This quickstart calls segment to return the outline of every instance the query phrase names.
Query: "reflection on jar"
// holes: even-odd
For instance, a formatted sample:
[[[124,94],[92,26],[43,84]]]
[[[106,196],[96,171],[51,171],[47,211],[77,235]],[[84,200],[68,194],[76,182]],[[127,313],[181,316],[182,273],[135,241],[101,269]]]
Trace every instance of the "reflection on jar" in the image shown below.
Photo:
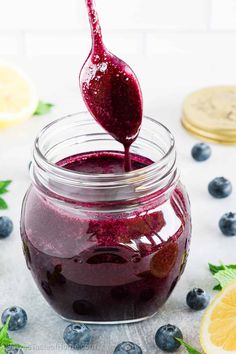
[[[155,254],[152,258],[151,261],[150,266],[150,270],[153,275],[158,278],[163,278],[167,277],[174,267],[178,256],[178,244],[171,242],[167,242],[162,245],[162,247]]]

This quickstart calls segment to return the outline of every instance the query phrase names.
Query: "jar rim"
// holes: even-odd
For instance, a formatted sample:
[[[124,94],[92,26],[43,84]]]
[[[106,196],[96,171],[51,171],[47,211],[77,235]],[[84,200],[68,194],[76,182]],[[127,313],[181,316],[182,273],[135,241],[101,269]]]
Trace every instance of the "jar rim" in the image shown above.
[[[57,174],[61,172],[61,173],[65,174],[67,178],[71,180],[79,178],[83,180],[89,179],[93,180],[98,179],[102,182],[103,180],[106,181],[115,177],[118,179],[129,179],[136,176],[140,174],[145,174],[157,169],[160,165],[164,164],[171,154],[175,148],[175,140],[173,135],[169,129],[165,125],[153,118],[148,116],[143,116],[143,118],[155,124],[163,129],[167,133],[169,140],[169,148],[167,152],[157,161],[152,162],[150,165],[141,168],[137,170],[120,173],[108,173],[104,174],[98,173],[89,173],[69,170],[52,162],[45,156],[41,150],[40,145],[40,140],[47,131],[54,126],[64,121],[69,118],[74,117],[81,114],[86,114],[90,112],[84,111],[80,111],[78,112],[66,115],[51,122],[41,129],[39,133],[37,134],[34,145],[34,151],[33,155],[36,162],[40,164],[39,159],[44,166],[47,165],[51,171]]]
[[[91,116],[90,113],[85,111],[64,116],[50,123],[43,128],[36,137],[33,154],[33,162],[30,171],[33,183],[44,193],[51,196],[73,201],[98,203],[105,200],[110,202],[138,200],[159,193],[160,195],[166,191],[171,191],[178,181],[179,176],[176,161],[175,140],[169,129],[155,119],[144,116],[143,124],[139,136],[132,146],[134,151],[146,158],[139,150],[145,149],[149,154],[148,158],[153,161],[147,166],[129,172],[117,173],[90,173],[74,171],[70,170],[58,165],[57,162],[78,153],[85,142],[104,142],[104,150],[109,150],[111,151],[109,147],[106,149],[107,143],[113,142],[119,145]],[[88,144],[86,148],[85,152],[89,152]]]

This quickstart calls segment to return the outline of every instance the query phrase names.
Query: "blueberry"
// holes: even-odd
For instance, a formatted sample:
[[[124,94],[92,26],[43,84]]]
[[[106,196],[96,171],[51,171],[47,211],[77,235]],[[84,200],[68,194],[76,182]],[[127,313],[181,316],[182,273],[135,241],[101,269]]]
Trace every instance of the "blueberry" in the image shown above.
[[[180,329],[173,325],[169,324],[161,327],[160,327],[156,333],[155,338],[156,345],[162,350],[168,352],[173,352],[177,350],[181,345],[179,341],[175,338],[178,338],[183,339],[183,335]]]
[[[5,348],[6,354],[23,354],[23,350],[20,348],[16,348],[12,346],[9,346]]]
[[[86,325],[81,323],[76,323],[78,324],[71,324],[65,328],[65,329],[63,337],[66,344],[72,348],[77,349],[81,349],[88,346],[91,340],[91,331]]]
[[[209,193],[214,197],[219,199],[228,197],[232,192],[232,186],[231,182],[227,179],[223,177],[218,177],[214,179],[209,183],[208,188]]]
[[[236,213],[229,212],[229,213],[224,214],[221,218],[219,222],[219,227],[222,232],[225,236],[236,236]]]
[[[113,353],[114,354],[142,354],[142,350],[141,349],[137,344],[130,342],[122,342],[116,347]]]
[[[194,145],[191,152],[192,154],[192,156],[195,160],[200,162],[203,161],[208,160],[211,155],[211,149],[209,145],[205,143],[199,143],[195,145]]]
[[[16,306],[12,306],[14,307],[7,308],[2,314],[1,320],[4,325],[7,321],[8,317],[10,317],[9,325],[9,329],[10,331],[14,331],[22,328],[26,325],[27,321],[27,315],[25,311],[25,310],[20,307]]]
[[[2,216],[1,218],[0,216],[0,239],[8,237],[11,233],[13,229],[13,223],[10,218],[6,216]]]
[[[197,311],[205,309],[209,304],[210,300],[210,296],[203,290],[198,288],[194,288],[187,294],[186,301],[188,306],[192,309]]]

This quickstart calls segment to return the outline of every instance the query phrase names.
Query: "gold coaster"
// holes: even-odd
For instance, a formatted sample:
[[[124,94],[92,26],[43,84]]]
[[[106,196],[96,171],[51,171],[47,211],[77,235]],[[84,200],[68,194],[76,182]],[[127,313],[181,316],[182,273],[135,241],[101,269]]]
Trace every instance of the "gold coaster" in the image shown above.
[[[184,102],[183,109],[182,124],[188,131],[199,138],[209,141],[229,145],[236,145],[236,86],[223,86],[221,87],[213,87],[200,90],[188,96]]]

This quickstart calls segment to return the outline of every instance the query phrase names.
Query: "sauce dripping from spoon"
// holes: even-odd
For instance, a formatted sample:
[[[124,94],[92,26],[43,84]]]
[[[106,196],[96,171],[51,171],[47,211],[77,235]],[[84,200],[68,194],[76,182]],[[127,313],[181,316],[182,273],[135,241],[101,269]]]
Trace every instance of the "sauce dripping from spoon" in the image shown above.
[[[112,136],[124,146],[125,156],[125,171],[131,171],[130,147],[138,135],[141,126],[143,111],[142,95],[140,86],[137,77],[129,66],[122,60],[107,50],[103,42],[102,37],[101,29],[96,9],[94,0],[85,0],[87,7],[91,30],[92,42],[92,47],[88,57],[83,66],[80,73],[80,87],[84,101],[89,111],[96,121]]]

